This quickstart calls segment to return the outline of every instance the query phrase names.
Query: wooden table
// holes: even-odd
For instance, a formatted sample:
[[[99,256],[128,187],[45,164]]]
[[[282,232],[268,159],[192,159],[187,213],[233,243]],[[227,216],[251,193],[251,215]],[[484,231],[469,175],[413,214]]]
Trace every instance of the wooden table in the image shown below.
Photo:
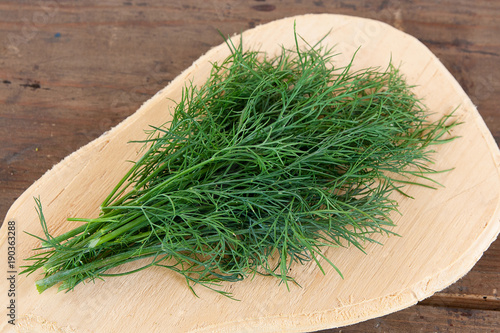
[[[434,52],[459,82],[476,105],[498,143],[500,139],[500,113],[498,109],[500,89],[500,3],[491,1],[411,1],[400,3],[389,1],[346,1],[272,0],[211,1],[191,0],[173,1],[147,0],[99,1],[2,1],[0,5],[0,105],[0,216],[2,220],[10,206],[20,194],[62,158],[99,136],[134,112],[137,108],[210,48],[221,43],[220,31],[224,34],[232,34],[278,18],[307,13],[337,13],[372,18],[386,22],[418,38]],[[493,243],[470,273],[448,288],[410,308],[387,316],[344,328],[328,330],[323,332],[447,332],[494,332],[500,330],[500,239]]]

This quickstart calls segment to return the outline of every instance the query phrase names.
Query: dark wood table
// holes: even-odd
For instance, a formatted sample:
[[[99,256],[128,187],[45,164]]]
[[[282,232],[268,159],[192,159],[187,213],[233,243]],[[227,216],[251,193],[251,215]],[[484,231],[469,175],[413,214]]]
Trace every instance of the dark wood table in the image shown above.
[[[222,42],[218,29],[224,34],[237,33],[262,23],[288,16],[309,13],[337,13],[372,18],[386,22],[418,38],[434,52],[459,82],[475,104],[498,143],[500,138],[500,2],[483,0],[469,1],[441,1],[419,0],[399,2],[384,0],[369,1],[249,0],[190,0],[170,1],[150,0],[94,1],[69,1],[1,0],[0,5],[0,203],[0,215],[2,221],[8,209],[18,196],[49,169],[67,155],[96,138],[134,112],[141,104],[166,85],[208,49]],[[500,239],[492,244],[470,273],[448,288],[410,308],[387,316],[344,328],[328,330],[323,332],[500,332]]]

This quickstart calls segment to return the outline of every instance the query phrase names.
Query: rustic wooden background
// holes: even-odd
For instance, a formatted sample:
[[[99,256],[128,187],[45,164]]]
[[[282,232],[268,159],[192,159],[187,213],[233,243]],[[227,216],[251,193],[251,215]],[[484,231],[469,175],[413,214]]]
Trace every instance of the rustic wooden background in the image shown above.
[[[434,52],[459,82],[476,105],[498,143],[500,139],[500,2],[484,0],[470,1],[443,1],[417,0],[400,2],[387,0],[368,1],[252,0],[171,0],[72,1],[66,0],[0,0],[0,222],[18,196],[49,169],[67,155],[94,139],[124,119],[201,55],[222,41],[218,30],[225,34],[232,34],[278,18],[307,13],[337,13],[372,18],[386,22],[418,38]],[[486,252],[470,273],[453,285],[415,306],[387,316],[344,328],[323,331],[333,332],[500,332],[500,242],[499,238]]]

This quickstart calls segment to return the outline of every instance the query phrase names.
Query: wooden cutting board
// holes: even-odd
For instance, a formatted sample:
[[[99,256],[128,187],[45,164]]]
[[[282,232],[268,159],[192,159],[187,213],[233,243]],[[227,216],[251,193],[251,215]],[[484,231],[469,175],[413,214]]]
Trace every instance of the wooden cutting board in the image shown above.
[[[9,305],[12,298],[15,302],[16,327],[9,325],[5,317],[0,323],[3,332],[304,332],[347,325],[387,314],[408,307],[453,283],[469,271],[500,231],[499,214],[500,185],[499,168],[500,154],[497,146],[475,107],[456,81],[434,55],[418,40],[381,22],[348,16],[326,14],[292,17],[262,25],[243,33],[244,47],[276,54],[281,46],[290,47],[294,45],[293,25],[296,20],[297,32],[312,45],[330,32],[322,44],[335,47],[341,54],[335,60],[338,65],[345,64],[360,46],[353,67],[386,66],[391,60],[400,67],[409,82],[417,85],[414,91],[436,116],[449,113],[457,107],[456,118],[464,123],[451,133],[462,138],[437,148],[435,169],[456,168],[435,178],[446,187],[435,190],[418,187],[407,187],[406,192],[415,198],[397,197],[402,215],[393,216],[397,226],[392,230],[403,237],[374,236],[385,245],[367,244],[366,255],[354,248],[328,249],[327,256],[343,271],[344,279],[325,263],[326,276],[313,264],[293,266],[292,272],[302,287],[292,285],[289,291],[274,278],[259,277],[241,282],[224,284],[224,290],[231,292],[241,301],[234,301],[202,288],[196,288],[199,298],[194,297],[181,277],[170,271],[155,267],[131,275],[83,285],[68,293],[57,293],[55,287],[39,295],[34,284],[38,275],[19,276],[19,266],[39,243],[22,231],[40,235],[42,231],[35,211],[33,196],[41,198],[51,234],[59,234],[76,226],[76,222],[66,222],[67,217],[97,217],[99,204],[131,165],[127,160],[136,160],[140,146],[127,141],[145,138],[143,130],[150,125],[161,125],[170,118],[171,100],[178,100],[185,82],[204,83],[213,62],[223,60],[230,52],[224,44],[212,49],[147,102],[133,115],[112,130],[64,159],[30,187],[11,207],[0,231],[0,263],[16,278],[13,285],[5,278],[1,279],[2,290],[0,304]],[[8,225],[16,225],[15,267],[8,268]],[[8,297],[7,289],[15,286],[15,297]]]

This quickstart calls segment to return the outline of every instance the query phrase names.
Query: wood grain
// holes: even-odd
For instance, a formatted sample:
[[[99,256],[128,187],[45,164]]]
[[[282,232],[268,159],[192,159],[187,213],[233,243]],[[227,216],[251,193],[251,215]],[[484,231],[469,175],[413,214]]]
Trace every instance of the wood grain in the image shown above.
[[[13,202],[30,184],[64,157],[109,129],[136,110],[140,104],[164,86],[210,47],[221,42],[216,30],[232,33],[281,17],[310,12],[334,12],[375,18],[386,22],[419,38],[434,52],[457,79],[475,104],[498,142],[500,135],[500,117],[497,109],[500,71],[498,64],[499,5],[494,2],[477,1],[473,4],[463,1],[420,1],[397,3],[389,1],[347,1],[334,3],[317,1],[240,1],[236,2],[216,1],[209,2],[191,1],[162,3],[158,1],[100,3],[55,1],[43,8],[35,1],[4,2],[0,3],[0,43],[1,48],[0,67],[0,134],[5,139],[0,148],[0,214],[2,218]],[[458,294],[490,299],[496,298],[500,279],[499,256],[500,248],[498,239],[469,274],[441,294],[452,299]],[[476,303],[464,297],[462,301],[456,301],[453,306],[474,308]],[[415,330],[425,327],[423,323],[415,323]]]
[[[403,310],[393,314],[347,327],[321,331],[317,333],[355,333],[378,332],[390,333],[413,332],[443,332],[466,333],[476,332],[478,333],[497,332],[500,325],[500,312],[469,309],[427,306],[417,305],[411,308]]]

